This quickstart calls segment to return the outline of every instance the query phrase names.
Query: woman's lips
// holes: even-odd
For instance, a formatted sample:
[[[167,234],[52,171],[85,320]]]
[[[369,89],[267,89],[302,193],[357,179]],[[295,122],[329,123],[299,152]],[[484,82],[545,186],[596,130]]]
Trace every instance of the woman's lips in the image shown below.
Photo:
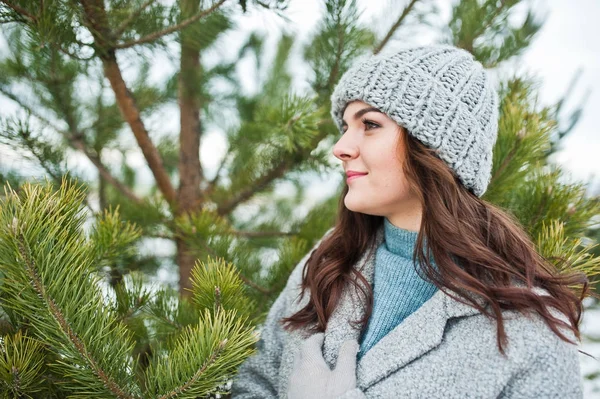
[[[352,180],[354,180],[358,178],[366,176],[368,174],[355,174],[347,178],[347,183],[348,183]]]

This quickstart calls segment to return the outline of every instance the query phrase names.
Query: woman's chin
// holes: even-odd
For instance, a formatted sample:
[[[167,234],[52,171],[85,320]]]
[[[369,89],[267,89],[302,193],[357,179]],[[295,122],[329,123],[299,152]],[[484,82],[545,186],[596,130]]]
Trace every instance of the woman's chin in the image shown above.
[[[358,201],[350,196],[351,195],[346,195],[344,202],[345,205],[347,209],[353,212],[367,213],[367,209],[368,209],[362,201]]]

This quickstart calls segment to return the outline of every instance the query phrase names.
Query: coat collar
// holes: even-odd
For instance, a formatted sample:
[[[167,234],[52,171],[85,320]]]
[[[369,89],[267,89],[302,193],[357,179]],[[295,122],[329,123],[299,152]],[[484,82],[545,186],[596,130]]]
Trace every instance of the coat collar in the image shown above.
[[[357,378],[359,386],[363,389],[367,388],[440,344],[446,323],[450,318],[468,316],[480,314],[476,308],[462,303],[454,299],[439,289],[435,294],[416,311],[409,316],[398,326],[376,344],[362,357],[357,366]],[[340,347],[343,342],[350,339],[360,340],[360,330],[351,324],[351,320],[359,320],[366,314],[361,301],[362,296],[354,286],[349,286],[342,292],[342,297],[336,309],[329,319],[325,334],[323,353],[326,362],[332,367],[336,364],[337,356]],[[357,264],[366,280],[371,284],[373,280],[375,264],[375,252],[384,239],[383,227],[378,230],[372,251],[366,251]],[[482,307],[484,302],[479,298],[472,296]]]

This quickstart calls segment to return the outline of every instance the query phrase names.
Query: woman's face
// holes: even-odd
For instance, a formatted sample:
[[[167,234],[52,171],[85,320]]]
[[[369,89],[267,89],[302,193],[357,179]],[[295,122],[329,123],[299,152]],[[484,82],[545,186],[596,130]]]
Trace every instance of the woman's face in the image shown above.
[[[333,148],[334,155],[342,161],[347,178],[350,171],[365,173],[363,176],[351,178],[347,183],[350,189],[344,199],[345,206],[352,211],[367,214],[387,217],[395,226],[415,231],[419,229],[421,218],[421,206],[416,196],[410,187],[402,168],[402,163],[405,151],[402,131],[398,124],[383,113],[361,101],[355,101],[348,104],[343,115],[343,126],[344,132]]]

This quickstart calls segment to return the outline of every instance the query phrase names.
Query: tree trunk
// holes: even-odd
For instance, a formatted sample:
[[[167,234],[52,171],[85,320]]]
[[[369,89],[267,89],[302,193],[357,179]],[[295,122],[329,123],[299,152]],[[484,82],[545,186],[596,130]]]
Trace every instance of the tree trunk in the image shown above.
[[[167,202],[172,205],[176,198],[176,193],[169,176],[163,165],[159,152],[152,142],[141,118],[140,111],[123,78],[118,64],[114,47],[110,43],[113,35],[110,29],[108,19],[103,0],[81,0],[84,12],[84,20],[94,38],[95,47],[103,64],[104,74],[109,81],[119,108],[124,118],[130,127],[162,194]],[[136,200],[135,195],[124,185],[119,186],[116,181],[112,183],[131,199]],[[96,163],[94,158],[88,155],[91,161],[102,171],[99,159]],[[106,171],[104,177],[110,181],[111,175]]]
[[[178,90],[180,113],[180,120],[179,161],[178,166],[180,183],[177,194],[177,214],[181,215],[196,211],[201,207],[201,197],[200,184],[202,176],[202,171],[199,152],[201,127],[199,115],[200,109],[200,93],[202,68],[200,62],[200,50],[196,40],[190,34],[190,29],[183,29],[181,33],[181,54]],[[195,261],[194,257],[189,251],[186,244],[181,240],[177,240],[177,262],[179,266],[179,277],[180,295],[187,296],[191,293],[185,289],[190,287],[190,274]],[[197,13],[200,5],[197,0],[181,0],[182,19],[185,19]]]

